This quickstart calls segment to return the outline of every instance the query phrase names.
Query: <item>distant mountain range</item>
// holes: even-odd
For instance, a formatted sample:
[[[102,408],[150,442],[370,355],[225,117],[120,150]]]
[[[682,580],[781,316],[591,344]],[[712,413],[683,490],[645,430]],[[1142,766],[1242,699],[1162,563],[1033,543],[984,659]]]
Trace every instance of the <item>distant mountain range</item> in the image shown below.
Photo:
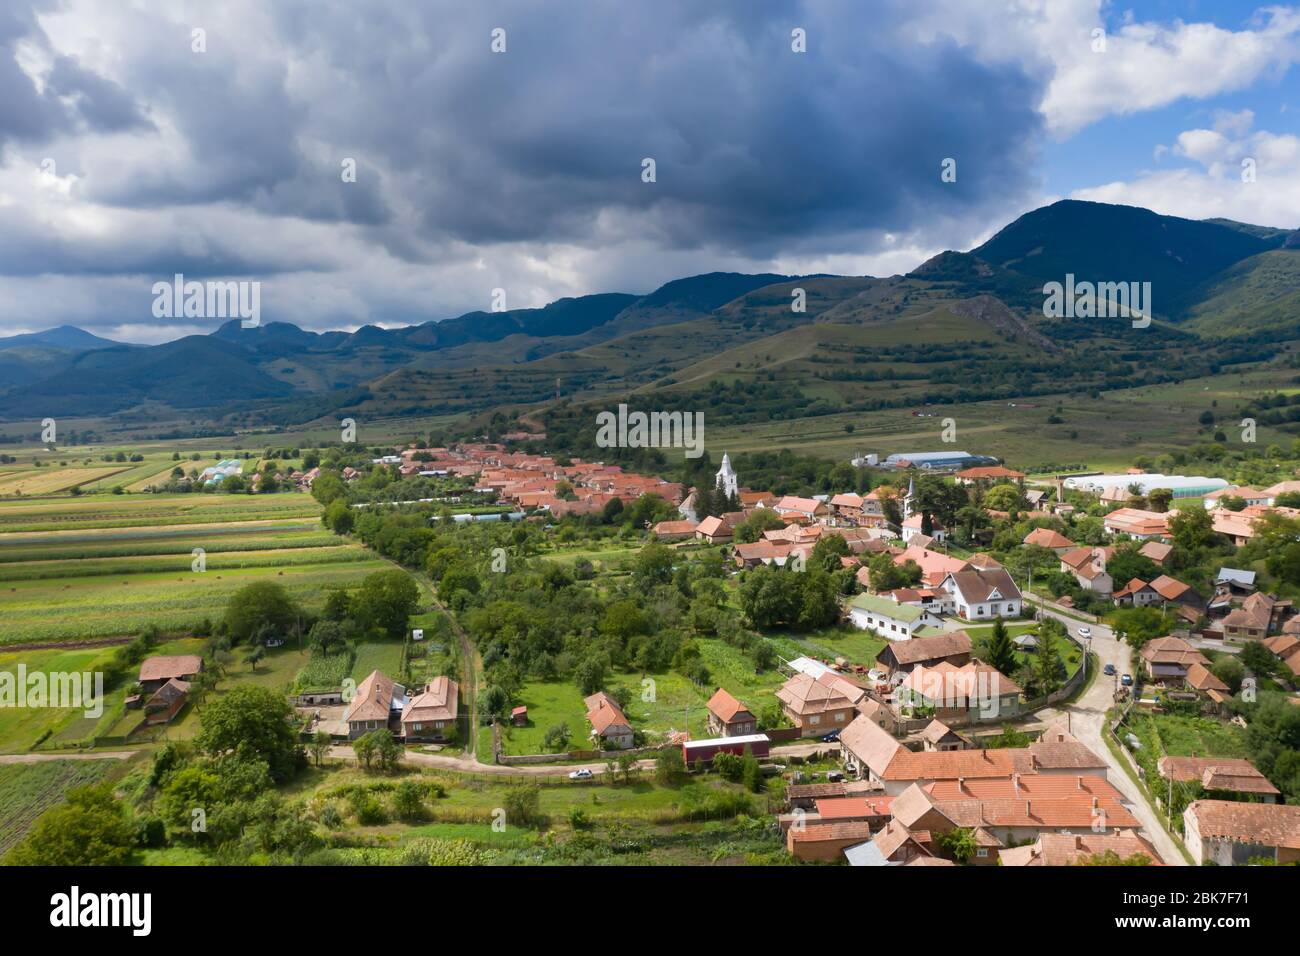
[[[354,332],[310,332],[280,321],[245,330],[234,320],[213,331],[154,346],[123,345],[70,326],[0,339],[0,417],[102,416],[156,408],[207,419],[229,416],[245,424],[297,422],[347,410],[369,414],[450,413],[543,402],[554,395],[557,378],[570,397],[712,387],[716,383],[784,379],[795,384],[795,406],[858,407],[876,364],[907,366],[908,347],[941,356],[925,368],[924,380],[961,392],[962,382],[942,360],[948,342],[980,343],[992,361],[1021,363],[1028,353],[1059,378],[1061,355],[1096,334],[1122,336],[1122,327],[1049,326],[1041,314],[1043,284],[1073,274],[1077,281],[1151,281],[1159,334],[1151,337],[1189,354],[1188,341],[1213,337],[1221,354],[1240,338],[1300,339],[1300,233],[1221,220],[1193,221],[1124,206],[1064,201],[1025,214],[971,252],[944,252],[907,275],[888,278],[711,273],[671,281],[648,295],[605,293],[557,300],[543,308],[469,313],[453,319],[394,329],[366,326]],[[839,397],[808,398],[818,380],[834,383]],[[804,289],[806,312],[790,308],[796,288]],[[1031,386],[1031,368],[1005,384]],[[1121,336],[1112,345],[1133,350]]]

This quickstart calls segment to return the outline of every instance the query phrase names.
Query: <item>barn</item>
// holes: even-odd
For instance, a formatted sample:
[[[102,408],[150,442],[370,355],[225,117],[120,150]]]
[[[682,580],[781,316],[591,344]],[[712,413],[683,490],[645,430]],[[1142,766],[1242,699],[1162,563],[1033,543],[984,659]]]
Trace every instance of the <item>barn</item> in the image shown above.
[[[765,734],[752,734],[743,736],[711,738],[683,742],[683,758],[687,767],[691,767],[697,763],[710,763],[716,753],[726,752],[741,756],[748,750],[755,757],[767,757],[770,749],[770,738]]]

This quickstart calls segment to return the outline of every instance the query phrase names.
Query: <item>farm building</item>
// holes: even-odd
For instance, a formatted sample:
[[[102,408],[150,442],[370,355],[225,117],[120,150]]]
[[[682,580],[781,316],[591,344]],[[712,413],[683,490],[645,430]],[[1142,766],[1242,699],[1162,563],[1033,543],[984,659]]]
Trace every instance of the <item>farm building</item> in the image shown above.
[[[157,656],[146,658],[141,664],[138,679],[142,695],[148,697],[156,692],[173,679],[188,683],[204,669],[202,658],[196,655],[176,655],[174,656]]]
[[[986,456],[972,455],[964,451],[941,451],[936,452],[902,453],[891,454],[882,462],[882,467],[902,469],[914,467],[924,470],[952,470],[965,469],[980,466],[998,465],[997,459]]]
[[[1154,473],[1079,476],[1065,479],[1063,483],[1066,488],[1100,495],[1116,488],[1126,495],[1130,488],[1136,488],[1138,493],[1143,496],[1158,488],[1169,489],[1175,498],[1203,498],[1212,493],[1228,487],[1229,483],[1223,479],[1200,476],[1183,476]]]
[[[687,766],[691,767],[698,763],[709,763],[718,752],[725,752],[741,756],[748,750],[755,757],[767,757],[770,749],[770,738],[765,734],[751,734],[743,736],[710,738],[683,742],[683,757]]]

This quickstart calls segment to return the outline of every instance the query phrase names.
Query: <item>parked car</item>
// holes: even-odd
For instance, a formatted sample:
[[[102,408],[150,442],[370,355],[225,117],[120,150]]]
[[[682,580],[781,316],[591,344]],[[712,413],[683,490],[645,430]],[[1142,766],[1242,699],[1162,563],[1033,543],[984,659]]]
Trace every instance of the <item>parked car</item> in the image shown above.
[[[835,742],[839,740],[840,736],[840,729],[835,729],[824,735],[819,739],[823,742]]]
[[[1103,669],[1103,673],[1108,676],[1113,676],[1116,672],[1115,666],[1111,663],[1106,663]]]
[[[839,782],[843,781],[844,777],[842,773],[837,771],[832,771],[827,773],[826,777],[828,782]]]
[[[1133,677],[1129,674],[1124,674],[1121,678],[1121,684],[1127,687],[1133,685]]]
[[[1082,639],[1089,639],[1091,636],[1091,629],[1086,626],[1080,626],[1077,631],[1077,636]]]
[[[568,774],[569,779],[574,780],[582,780],[591,779],[593,776],[593,772],[587,768],[582,768],[572,771]]]

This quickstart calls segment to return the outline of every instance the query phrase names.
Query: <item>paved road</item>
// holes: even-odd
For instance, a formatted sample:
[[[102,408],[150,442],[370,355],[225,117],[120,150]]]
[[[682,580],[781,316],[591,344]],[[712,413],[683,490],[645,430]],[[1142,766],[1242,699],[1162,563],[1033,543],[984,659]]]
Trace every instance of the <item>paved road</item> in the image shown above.
[[[1154,847],[1168,865],[1186,865],[1185,859],[1179,851],[1173,839],[1158,821],[1155,813],[1120,761],[1107,746],[1103,738],[1106,711],[1114,705],[1114,695],[1120,674],[1133,673],[1133,654],[1130,646],[1117,640],[1109,627],[1100,623],[1084,625],[1049,608],[1042,610],[1063,624],[1075,635],[1081,625],[1091,629],[1091,649],[1099,659],[1099,666],[1103,668],[1108,663],[1113,664],[1117,673],[1114,677],[1099,673],[1086,692],[1073,703],[1062,709],[1050,709],[1038,712],[1044,722],[1067,729],[1070,733],[1107,761],[1109,767],[1108,780],[1123,794],[1133,813],[1142,823],[1142,834]]]

